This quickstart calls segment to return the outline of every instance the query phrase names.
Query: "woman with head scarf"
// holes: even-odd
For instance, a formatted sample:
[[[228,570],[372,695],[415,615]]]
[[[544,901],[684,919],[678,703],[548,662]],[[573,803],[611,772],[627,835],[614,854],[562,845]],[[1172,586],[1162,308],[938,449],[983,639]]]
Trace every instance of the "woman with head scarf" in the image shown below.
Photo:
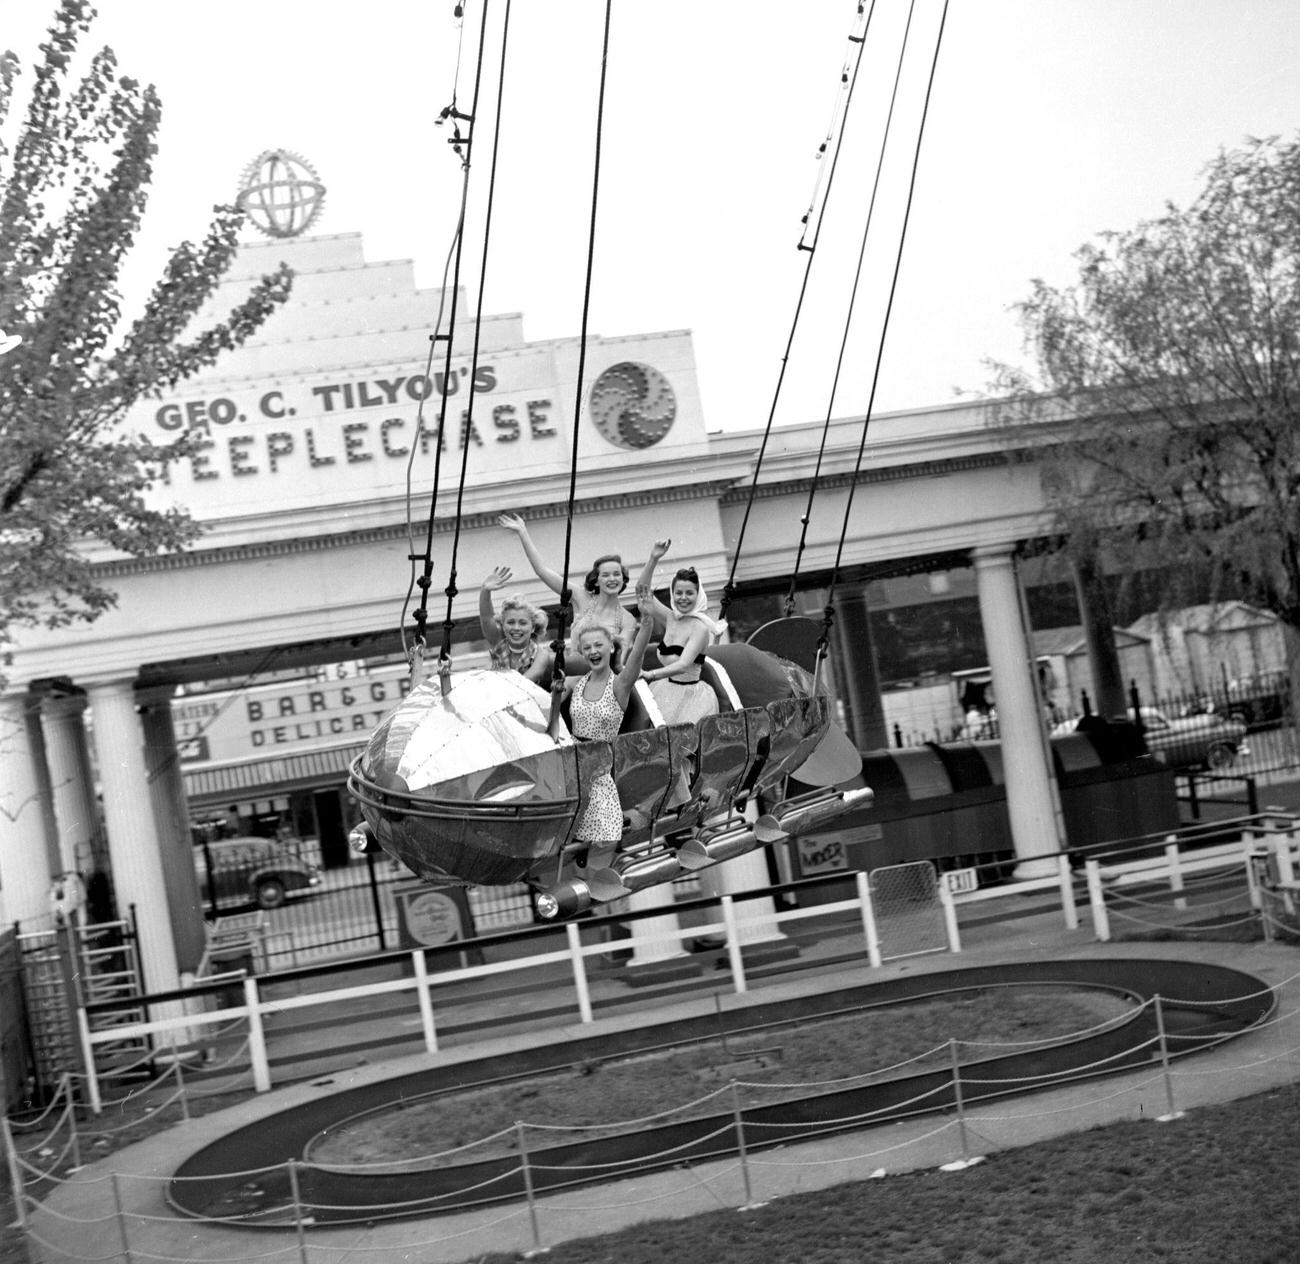
[[[694,567],[683,567],[676,571],[670,587],[668,605],[652,597],[656,624],[663,624],[663,629],[658,649],[659,666],[641,674],[648,681],[665,724],[693,722],[718,711],[717,698],[712,688],[701,679],[701,660],[704,650],[722,633],[724,625],[713,620],[707,613],[708,599]],[[638,589],[649,589],[652,585],[654,568],[667,551],[671,541],[666,539],[654,542],[645,570],[638,583]]]

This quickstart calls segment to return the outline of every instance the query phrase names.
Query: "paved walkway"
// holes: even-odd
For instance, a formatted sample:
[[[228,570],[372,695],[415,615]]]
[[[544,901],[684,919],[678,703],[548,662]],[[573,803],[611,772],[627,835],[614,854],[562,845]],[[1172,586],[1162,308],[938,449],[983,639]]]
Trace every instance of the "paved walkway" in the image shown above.
[[[1300,1080],[1300,971],[1300,948],[1274,944],[1168,943],[1100,944],[1085,929],[1065,931],[1058,915],[1029,919],[1010,930],[1004,925],[963,932],[965,951],[891,962],[881,969],[837,966],[768,983],[727,1001],[727,1011],[805,993],[811,985],[840,988],[902,974],[990,964],[1011,959],[1099,956],[1214,962],[1244,971],[1280,991],[1275,1021],[1219,1048],[1175,1062],[1167,1082],[1159,1066],[971,1109],[963,1134],[956,1120],[932,1116],[751,1155],[745,1165],[734,1159],[541,1198],[531,1213],[527,1205],[362,1226],[306,1230],[301,1239],[291,1230],[253,1230],[178,1219],[164,1202],[165,1181],[182,1159],[231,1129],[301,1103],[325,1090],[339,1091],[441,1063],[463,1063],[496,1051],[592,1033],[578,1025],[508,1038],[331,1073],[328,1085],[303,1084],[254,1098],[225,1111],[177,1126],[88,1167],[52,1197],[36,1228],[64,1249],[37,1255],[42,1264],[76,1260],[135,1259],[220,1260],[284,1259],[317,1262],[401,1261],[454,1264],[497,1251],[509,1253],[615,1230],[646,1220],[682,1217],[884,1174],[931,1167],[1121,1120],[1165,1116],[1170,1092],[1179,1111]],[[660,1017],[713,1012],[712,994],[658,1008]],[[639,1016],[625,1013],[597,1019],[600,1026],[636,1026]]]

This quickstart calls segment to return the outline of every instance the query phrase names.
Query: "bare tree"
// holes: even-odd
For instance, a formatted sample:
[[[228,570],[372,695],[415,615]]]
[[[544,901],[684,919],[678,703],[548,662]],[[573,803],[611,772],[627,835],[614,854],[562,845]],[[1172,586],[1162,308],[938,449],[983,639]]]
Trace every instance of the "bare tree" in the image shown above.
[[[1035,423],[1046,479],[1066,537],[1082,555],[1100,550],[1123,570],[1158,570],[1160,604],[1170,607],[1209,596],[1236,596],[1276,615],[1285,632],[1294,706],[1300,685],[1300,192],[1300,139],[1270,138],[1222,153],[1205,169],[1203,189],[1185,210],[1170,204],[1162,216],[1126,232],[1108,233],[1077,251],[1078,281],[1061,290],[1037,281],[1018,311],[1037,373],[996,365],[1000,415]]]

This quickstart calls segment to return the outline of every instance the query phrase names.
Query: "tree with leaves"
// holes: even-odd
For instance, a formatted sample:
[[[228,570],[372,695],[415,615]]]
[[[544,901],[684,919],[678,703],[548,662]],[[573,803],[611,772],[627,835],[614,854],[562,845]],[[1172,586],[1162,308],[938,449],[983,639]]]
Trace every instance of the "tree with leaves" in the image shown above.
[[[0,648],[16,626],[56,627],[95,618],[116,601],[83,550],[89,540],[137,557],[180,549],[194,540],[200,529],[182,509],[149,509],[143,496],[169,462],[186,453],[187,437],[164,445],[124,430],[123,418],[134,402],[159,394],[244,342],[288,296],[292,278],[287,266],[264,278],[224,319],[189,335],[190,322],[215,290],[234,255],[243,214],[234,206],[218,206],[204,241],[175,247],[139,319],[129,326],[122,320],[117,280],[145,212],[162,106],[153,87],[119,74],[115,54],[105,46],[81,73],[74,69],[79,45],[96,15],[87,0],[60,0],[34,72],[24,115],[13,109],[22,73],[13,53],[0,54],[0,328],[23,340],[0,358]]]
[[[1126,232],[1108,233],[1077,251],[1078,282],[1060,290],[1037,280],[1018,312],[1038,373],[998,366],[999,417],[1031,422],[1065,538],[1087,569],[1103,556],[1111,570],[1159,578],[1155,597],[1167,609],[1197,601],[1239,598],[1276,615],[1285,633],[1294,704],[1300,687],[1300,139],[1270,138],[1221,153],[1205,170],[1203,188],[1188,208],[1169,205],[1162,216]]]

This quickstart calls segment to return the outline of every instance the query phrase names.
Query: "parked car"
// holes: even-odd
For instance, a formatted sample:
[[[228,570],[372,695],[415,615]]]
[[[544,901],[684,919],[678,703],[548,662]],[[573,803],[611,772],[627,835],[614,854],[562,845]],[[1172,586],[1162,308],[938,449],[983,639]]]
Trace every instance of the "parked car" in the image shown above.
[[[263,909],[279,908],[290,895],[307,893],[321,882],[320,869],[294,855],[292,840],[242,836],[217,840],[195,847],[194,852],[201,893],[206,901],[216,900],[219,905],[255,905]]]
[[[1247,727],[1241,721],[1212,712],[1170,718],[1155,707],[1140,707],[1141,722],[1147,747],[1151,754],[1174,769],[1185,770],[1206,768],[1221,772],[1231,766],[1239,754],[1249,753],[1245,741]],[[1076,719],[1059,724],[1052,730],[1053,734],[1074,732],[1080,721]]]

